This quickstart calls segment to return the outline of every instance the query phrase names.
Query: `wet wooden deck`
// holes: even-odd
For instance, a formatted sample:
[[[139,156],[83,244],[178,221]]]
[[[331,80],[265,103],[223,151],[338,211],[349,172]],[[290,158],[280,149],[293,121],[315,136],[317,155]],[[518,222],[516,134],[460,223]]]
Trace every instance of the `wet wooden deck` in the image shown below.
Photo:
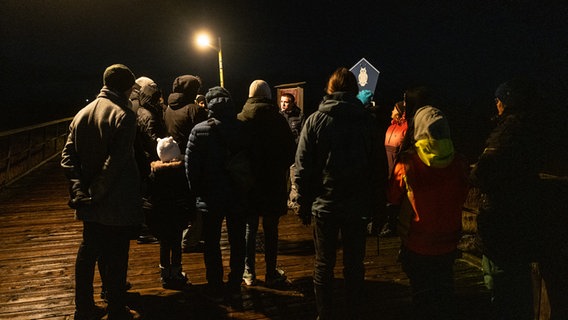
[[[81,223],[73,219],[73,213],[67,206],[67,186],[57,161],[51,161],[28,176],[0,191],[0,319],[71,319],[74,309],[74,260],[81,238]],[[301,225],[292,213],[282,218],[280,232],[279,265],[285,270],[293,285],[287,290],[268,289],[262,285],[263,274],[259,274],[260,285],[253,287],[243,287],[243,304],[231,305],[209,301],[203,294],[205,275],[202,253],[183,254],[184,269],[193,285],[186,293],[161,288],[158,268],[159,244],[131,244],[128,278],[133,286],[129,293],[129,304],[147,319],[315,319],[315,309],[311,278],[313,265],[313,248],[310,229]],[[409,319],[410,293],[408,280],[396,260],[399,243],[397,238],[382,239],[380,245],[380,254],[377,254],[377,243],[375,237],[368,237],[366,268],[366,304],[364,312],[368,319]],[[474,259],[459,259],[456,263],[456,288],[461,319],[485,319],[489,317],[488,294],[482,284],[482,274]],[[336,272],[337,319],[343,319],[346,311],[342,297],[341,252]],[[100,280],[97,275],[95,281],[96,300],[99,304]],[[257,257],[257,269],[264,270],[263,257],[261,253]],[[223,248],[225,266],[228,266],[228,249],[225,241]]]

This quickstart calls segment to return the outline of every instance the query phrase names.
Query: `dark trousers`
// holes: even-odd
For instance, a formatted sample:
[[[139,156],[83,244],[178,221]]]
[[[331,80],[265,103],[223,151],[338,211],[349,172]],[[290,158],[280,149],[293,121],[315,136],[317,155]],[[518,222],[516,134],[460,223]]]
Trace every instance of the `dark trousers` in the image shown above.
[[[264,237],[264,256],[266,267],[266,274],[269,275],[275,272],[277,265],[278,239],[278,235],[279,215],[266,215],[262,217]],[[245,263],[246,267],[251,273],[256,274],[255,267],[256,245],[256,240],[259,224],[259,216],[255,215],[251,215],[246,217],[246,254]]]
[[[368,221],[356,215],[345,217],[335,217],[315,218],[313,232],[315,252],[314,288],[316,299],[316,305],[319,317],[322,320],[330,318],[332,314],[331,309],[333,305],[332,297],[333,287],[334,270],[336,263],[336,256],[339,243],[339,236],[340,232],[343,246],[343,262],[344,266],[343,273],[345,284],[346,305],[348,309],[348,315],[355,319],[362,306],[365,268],[364,270],[364,262],[366,243],[366,229]]]
[[[101,278],[106,291],[109,313],[123,311],[126,304],[126,292],[124,286],[126,281],[130,240],[132,233],[132,227],[108,226],[92,222],[83,222],[83,239],[78,251],[75,268],[75,299],[76,309],[80,311],[84,310],[88,311],[94,306],[93,287],[94,274],[97,260],[100,266],[99,269],[101,274]]]
[[[204,256],[206,270],[206,278],[209,284],[217,286],[222,284],[223,280],[223,268],[220,244],[222,227],[222,223],[225,218],[225,214],[210,207],[204,211],[203,218]],[[228,284],[231,288],[240,286],[244,269],[245,247],[245,219],[243,213],[226,212],[226,222],[229,243],[230,245],[230,272],[228,276]]]
[[[482,263],[484,278],[486,285],[492,294],[492,305],[494,309],[494,319],[504,320],[509,319],[525,320],[533,319],[533,298],[532,273],[530,263],[526,262],[520,262],[498,265],[486,256],[483,256]]]
[[[182,242],[183,228],[176,226],[172,226],[169,233],[165,233],[159,236],[160,244],[160,265],[165,268],[172,266],[180,266],[182,263]]]
[[[421,255],[410,251],[403,247],[401,250],[400,260],[402,264],[402,268],[409,278],[412,291],[413,311],[414,319],[455,319],[456,315],[455,308],[454,276],[453,269],[456,256],[456,252],[442,255],[431,256]]]

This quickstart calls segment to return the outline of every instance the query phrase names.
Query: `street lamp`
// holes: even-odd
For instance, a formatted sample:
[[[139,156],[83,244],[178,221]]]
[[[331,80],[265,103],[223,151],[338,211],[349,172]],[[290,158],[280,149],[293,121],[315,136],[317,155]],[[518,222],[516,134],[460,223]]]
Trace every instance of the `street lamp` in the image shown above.
[[[208,47],[212,48],[217,51],[218,51],[219,71],[220,81],[220,87],[224,87],[223,67],[222,60],[222,54],[221,37],[218,37],[218,46],[212,45],[211,42],[209,35],[202,33],[197,36],[196,41],[197,45],[200,47]]]

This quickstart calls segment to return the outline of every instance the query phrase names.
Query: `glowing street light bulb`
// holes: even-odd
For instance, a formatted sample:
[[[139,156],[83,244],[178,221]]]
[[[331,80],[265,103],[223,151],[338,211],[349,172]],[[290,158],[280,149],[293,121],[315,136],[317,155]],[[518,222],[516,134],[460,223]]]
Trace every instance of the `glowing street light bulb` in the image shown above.
[[[200,34],[197,38],[197,44],[201,47],[205,47],[210,46],[210,39],[208,35],[204,34]]]

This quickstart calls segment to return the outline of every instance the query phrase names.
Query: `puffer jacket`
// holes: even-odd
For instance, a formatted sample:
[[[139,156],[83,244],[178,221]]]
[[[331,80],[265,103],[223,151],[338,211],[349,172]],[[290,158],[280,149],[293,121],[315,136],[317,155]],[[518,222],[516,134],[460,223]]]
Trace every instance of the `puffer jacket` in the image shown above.
[[[389,173],[389,179],[392,174],[394,167],[397,155],[398,155],[405,135],[408,127],[408,124],[404,116],[398,120],[393,119],[385,134],[385,148],[387,156],[388,161]]]
[[[95,222],[106,225],[115,226],[133,226],[140,225],[144,218],[141,210],[140,179],[134,153],[133,145],[136,133],[136,115],[130,108],[128,98],[122,94],[111,91],[104,87],[96,99],[78,112],[70,125],[68,138],[62,152],[62,159],[61,164],[69,179],[79,179],[83,187],[88,190],[92,198],[92,205],[79,208],[76,213],[77,217],[84,221]]]
[[[324,97],[317,111],[308,117],[301,133],[296,156],[296,167],[295,180],[298,190],[298,202],[301,207],[312,208],[312,214],[324,219],[330,215],[343,216],[358,215],[362,218],[370,218],[380,213],[385,205],[385,192],[387,171],[385,154],[380,133],[373,117],[364,108],[354,94],[343,92],[336,92]]]
[[[259,97],[248,98],[242,110],[238,115],[238,119],[244,122],[247,129],[251,135],[251,159],[252,169],[255,176],[255,183],[250,194],[250,202],[254,214],[263,215],[283,215],[287,213],[287,201],[288,197],[287,184],[287,173],[294,160],[295,142],[294,137],[287,122],[279,113],[279,109],[270,99]]]
[[[186,174],[192,193],[203,201],[212,210],[225,213],[230,212],[235,212],[235,208],[243,204],[246,199],[237,191],[225,166],[228,155],[227,147],[234,153],[250,148],[250,137],[244,128],[243,123],[237,120],[235,108],[229,97],[218,97],[209,101],[208,106],[210,115],[209,119],[196,125],[191,132],[185,154],[185,164]]]

